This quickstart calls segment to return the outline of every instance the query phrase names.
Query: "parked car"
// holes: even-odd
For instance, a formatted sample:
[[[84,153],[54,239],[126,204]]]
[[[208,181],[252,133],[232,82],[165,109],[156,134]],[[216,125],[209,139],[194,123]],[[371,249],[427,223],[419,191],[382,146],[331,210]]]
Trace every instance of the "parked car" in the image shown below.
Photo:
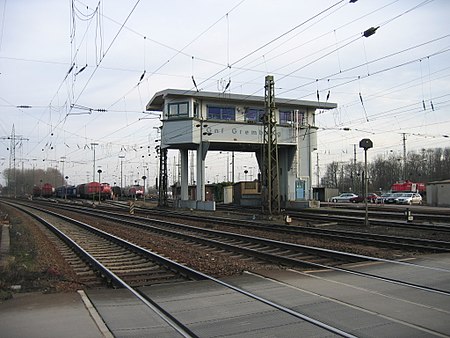
[[[402,195],[404,194],[402,193],[392,193],[391,195],[385,198],[384,203],[387,204],[393,204],[397,203],[397,199]]]
[[[379,197],[378,195],[374,193],[371,193],[367,195],[368,204],[369,203],[375,203],[376,199]],[[359,196],[350,199],[350,202],[354,203],[358,203],[366,201],[365,200],[365,198],[361,195],[357,195]]]
[[[396,202],[399,204],[409,204],[407,205],[416,204],[422,204],[422,198],[420,194],[416,193],[403,193],[402,195],[397,198]]]
[[[393,193],[384,193],[382,194],[380,195],[382,196],[378,196],[375,202],[375,203],[380,204],[386,203],[385,202],[385,201],[388,197],[392,196]]]
[[[359,196],[353,193],[343,193],[338,196],[333,197],[329,200],[334,203],[341,202],[350,202],[350,199],[353,198],[357,197]]]

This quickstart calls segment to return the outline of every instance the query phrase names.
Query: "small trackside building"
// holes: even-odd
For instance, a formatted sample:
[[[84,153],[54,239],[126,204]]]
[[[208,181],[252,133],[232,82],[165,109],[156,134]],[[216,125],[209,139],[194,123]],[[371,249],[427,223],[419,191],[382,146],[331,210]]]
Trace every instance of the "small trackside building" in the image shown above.
[[[234,151],[255,153],[260,169],[262,165],[262,156],[263,128],[262,117],[265,113],[265,97],[237,94],[170,89],[166,89],[155,94],[146,106],[147,111],[161,112],[162,127],[161,132],[161,149],[176,149],[180,150],[181,166],[181,185],[180,206],[201,209],[205,196],[205,159],[208,151]],[[317,149],[317,128],[315,124],[315,111],[337,108],[336,103],[275,98],[276,112],[275,110],[279,165],[280,192],[282,207],[288,201],[306,201],[312,198],[312,152]],[[196,203],[190,202],[188,191],[188,171],[189,165],[188,150],[196,150],[196,180],[197,184]]]
[[[427,204],[431,206],[450,207],[450,179],[447,180],[437,181],[427,183],[426,188],[426,192]]]

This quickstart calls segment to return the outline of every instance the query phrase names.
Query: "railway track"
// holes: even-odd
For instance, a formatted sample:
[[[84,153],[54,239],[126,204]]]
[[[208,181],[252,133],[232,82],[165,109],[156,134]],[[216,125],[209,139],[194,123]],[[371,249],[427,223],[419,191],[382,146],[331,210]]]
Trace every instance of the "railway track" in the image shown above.
[[[371,269],[372,273],[368,273],[364,268],[365,264],[353,266],[353,264],[333,265],[322,264],[322,269],[331,270],[357,277],[371,285],[376,285],[392,284],[391,288],[396,291],[400,287],[415,290],[422,296],[428,295],[434,299],[442,299],[450,296],[450,290],[447,284],[440,284],[440,288],[436,287],[435,280],[447,280],[450,270],[442,267],[423,266],[407,261],[393,261],[355,255],[351,256],[360,260],[385,263],[391,268],[382,273],[377,269]],[[286,303],[261,289],[253,291],[253,287],[246,287],[244,282],[241,287],[227,283],[220,279],[212,277],[200,272],[195,272],[207,281],[216,283],[225,289],[230,290],[241,297],[247,297],[270,308],[269,312],[274,314],[273,320],[279,321],[280,316],[293,316],[298,321],[305,322],[319,330],[326,335],[330,333],[340,336],[351,337],[353,332],[347,332],[348,326],[342,326],[338,322],[326,319],[318,320],[314,312],[302,313],[299,307],[291,307]],[[164,303],[158,304],[151,295],[150,288],[142,288],[142,295],[139,288],[128,284],[115,273],[98,262],[99,263],[89,263],[112,284],[126,289],[150,309],[156,313],[179,335],[187,337],[203,336],[196,331],[197,326],[183,321],[184,316],[179,317],[177,312],[171,312]],[[101,224],[103,220],[107,222],[108,231],[123,226],[129,229],[128,233],[135,233],[139,236],[147,237],[151,236],[153,225],[148,224],[154,221],[147,216],[134,218],[127,215],[106,215],[90,208],[96,215],[87,216],[83,216],[80,209],[73,211],[88,223]],[[192,240],[184,242],[186,250],[190,246],[195,246],[199,252],[208,248],[216,250],[215,244],[201,244]],[[169,290],[174,285],[184,294],[180,287],[186,287],[189,294],[191,282],[175,283],[158,284]],[[168,227],[170,231],[179,232],[178,225],[171,222],[157,220]],[[428,280],[420,280],[413,278],[418,271],[434,276]],[[307,275],[316,275],[320,278],[324,271],[316,273],[309,271],[300,273]],[[41,216],[47,218],[52,212],[48,210],[41,210]],[[417,330],[422,330],[420,325],[409,324],[405,321],[401,321],[408,326],[414,325]],[[251,251],[260,251],[261,246],[254,244]],[[233,245],[234,239],[224,238],[223,242],[231,241],[226,245]],[[191,232],[195,235],[195,229],[188,229],[187,234]],[[222,249],[226,251],[237,253],[231,249]],[[108,220],[106,217],[116,218],[112,224],[113,219]],[[209,235],[198,236],[208,239]],[[213,242],[218,242],[218,238],[213,238]],[[241,298],[242,303],[248,302]],[[134,226],[130,223],[140,223]],[[315,263],[318,268],[321,263]],[[220,311],[227,311],[227,309],[220,309]],[[211,223],[209,227],[215,227]],[[119,225],[118,221],[124,225]],[[229,290],[224,293],[229,294]],[[223,325],[220,321],[218,325]],[[188,301],[189,297],[184,300]]]
[[[138,227],[151,233],[155,231],[172,237],[183,238],[187,246],[195,244],[204,245],[203,250],[224,250],[233,255],[239,254],[271,262],[299,268],[325,269],[338,271],[353,274],[367,278],[381,280],[385,282],[397,284],[441,294],[448,294],[448,291],[437,289],[432,286],[423,286],[413,281],[404,281],[386,276],[380,276],[358,272],[342,264],[366,261],[394,264],[407,269],[424,268],[411,263],[384,259],[323,249],[264,239],[199,228],[176,223],[146,218],[136,218],[121,214],[101,213],[78,209],[77,213],[88,213],[96,217],[122,223],[128,226]],[[435,273],[441,273],[445,274],[449,272],[441,269],[431,269]]]
[[[293,267],[310,268],[323,268],[361,261],[362,257],[342,252],[301,245],[245,235],[224,231],[208,229],[180,223],[139,217],[132,218],[128,215],[82,208],[77,208],[77,213],[99,218],[105,221],[112,221],[130,227],[136,227],[142,229],[149,234],[156,233],[181,240],[187,245],[201,245],[204,250],[215,250],[230,255],[239,255],[248,259],[253,259],[261,264],[270,263]]]
[[[428,209],[394,206],[389,207],[377,205],[373,206],[371,205],[369,209],[369,223],[373,226],[386,226],[398,228],[450,232],[450,212],[435,211]],[[290,209],[283,211],[293,217],[301,220],[308,221],[335,222],[339,224],[346,224],[359,225],[364,224],[365,210],[359,205],[355,205],[347,203],[337,204],[332,204],[328,203],[322,208],[307,208],[299,210],[294,210]],[[219,205],[217,210],[240,212],[250,214],[259,213],[261,209],[249,207],[243,208],[233,206]],[[409,208],[415,221],[410,222],[406,221],[405,210]]]
[[[274,233],[278,233],[297,236],[312,236],[323,239],[326,238],[335,241],[341,241],[393,248],[405,250],[412,250],[442,252],[446,252],[450,251],[450,242],[444,240],[440,240],[402,236],[396,236],[392,234],[378,234],[364,231],[325,229],[312,226],[301,226],[297,227],[293,226],[287,226],[283,224],[267,224],[257,221],[241,220],[202,215],[202,216],[173,211],[148,209],[136,208],[135,212],[147,217],[158,216],[170,217],[174,219],[193,220],[196,224],[207,223],[211,223],[231,227],[258,230]],[[325,220],[329,222],[329,218],[319,218]]]
[[[339,328],[305,315],[300,312],[277,303],[261,296],[232,285],[184,266],[148,251],[138,246],[86,224],[48,210],[39,210],[26,206],[8,203],[36,219],[51,230],[68,246],[90,264],[110,284],[127,289],[130,293],[162,319],[173,329],[175,333],[184,337],[198,337],[199,335],[187,325],[178,320],[175,316],[165,310],[161,305],[156,303],[143,292],[139,290],[138,286],[149,285],[157,281],[157,283],[168,282],[174,283],[178,281],[195,280],[209,280],[225,288],[261,303],[286,316],[292,316],[306,322],[322,331],[345,337],[354,337],[353,335]]]
[[[65,242],[72,250],[81,255],[83,260],[89,262],[91,266],[96,266],[97,262],[103,265],[119,277],[131,285],[136,286],[144,286],[156,283],[175,282],[196,279],[198,275],[191,276],[190,271],[184,269],[184,267],[175,263],[170,263],[162,257],[151,252],[140,248],[128,242],[92,226],[69,217],[45,210],[35,208],[32,210],[22,206],[19,209],[35,218],[49,229],[57,236]],[[52,218],[52,224],[47,220]]]

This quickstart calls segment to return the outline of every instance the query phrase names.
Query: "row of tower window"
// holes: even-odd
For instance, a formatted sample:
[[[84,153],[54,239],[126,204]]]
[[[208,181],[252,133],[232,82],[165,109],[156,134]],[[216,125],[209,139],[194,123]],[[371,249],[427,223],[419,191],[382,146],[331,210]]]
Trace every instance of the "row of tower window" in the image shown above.
[[[235,107],[215,106],[207,106],[207,120],[228,121],[236,121],[236,111]],[[182,102],[178,103],[170,103],[168,106],[168,119],[184,117],[190,117],[189,112],[189,102]],[[244,122],[263,123],[263,117],[265,113],[265,109],[253,108],[246,108],[244,115]],[[279,124],[295,124],[294,111],[287,110],[279,110]],[[298,114],[299,124],[303,126],[304,118],[304,112],[295,111]],[[194,113],[192,117],[198,117],[199,107],[198,109],[198,104],[194,104]]]

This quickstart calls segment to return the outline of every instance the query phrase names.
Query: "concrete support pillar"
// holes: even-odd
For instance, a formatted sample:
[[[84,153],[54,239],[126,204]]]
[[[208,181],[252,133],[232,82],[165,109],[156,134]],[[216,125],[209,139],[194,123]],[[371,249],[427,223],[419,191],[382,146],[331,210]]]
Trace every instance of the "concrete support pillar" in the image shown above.
[[[209,146],[209,142],[205,141],[201,141],[197,149],[197,171],[196,176],[197,180],[196,201],[205,201],[205,162],[206,156]]]
[[[180,181],[181,187],[181,194],[180,196],[181,200],[187,200],[189,199],[188,192],[188,150],[186,149],[180,149],[181,165],[181,183]]]

